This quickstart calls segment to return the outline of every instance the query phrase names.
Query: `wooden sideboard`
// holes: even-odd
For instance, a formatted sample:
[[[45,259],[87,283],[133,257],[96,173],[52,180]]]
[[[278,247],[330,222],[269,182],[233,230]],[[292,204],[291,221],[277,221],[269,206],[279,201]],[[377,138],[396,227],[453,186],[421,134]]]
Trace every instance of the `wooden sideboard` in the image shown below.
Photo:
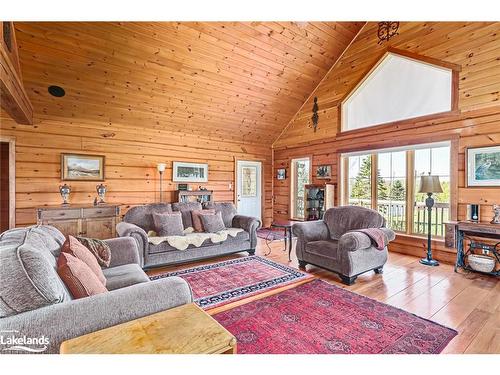
[[[38,224],[46,224],[51,225],[57,228],[65,235],[82,236],[100,239],[112,238],[116,236],[116,225],[119,220],[119,205],[101,205],[97,206],[89,205],[70,205],[68,206],[46,206],[37,208],[37,220]]]

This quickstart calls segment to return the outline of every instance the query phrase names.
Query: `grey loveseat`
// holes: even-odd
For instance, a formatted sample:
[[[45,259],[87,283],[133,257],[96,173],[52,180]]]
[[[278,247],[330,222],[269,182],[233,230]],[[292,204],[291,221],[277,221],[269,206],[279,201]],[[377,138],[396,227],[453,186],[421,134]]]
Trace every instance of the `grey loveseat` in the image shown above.
[[[111,267],[103,269],[109,292],[74,300],[59,277],[56,270],[56,261],[65,238],[56,228],[49,226],[34,226],[9,230],[0,235],[0,333],[3,337],[1,342],[9,342],[12,338],[38,338],[41,344],[23,346],[45,353],[58,353],[60,345],[65,340],[188,303],[193,301],[191,289],[185,280],[177,277],[171,277],[150,281],[139,265],[139,254],[136,241],[131,238],[118,238],[107,240],[111,250]],[[0,353],[29,353],[24,349],[3,350],[15,344],[0,344]]]
[[[228,236],[226,241],[219,243],[213,243],[209,240],[205,240],[200,247],[190,246],[185,250],[178,250],[165,242],[155,245],[148,242],[148,232],[155,229],[153,221],[152,212],[169,213],[175,211],[181,211],[184,228],[192,227],[191,210],[202,210],[202,204],[194,202],[186,203],[163,203],[143,205],[131,208],[124,216],[123,220],[117,226],[117,232],[120,237],[133,237],[137,242],[140,249],[142,266],[146,269],[158,266],[177,264],[245,251],[253,256],[257,242],[257,230],[261,224],[260,219],[241,215],[237,215],[234,205],[229,202],[216,202],[210,203],[204,208],[214,209],[221,212],[225,227],[240,228],[244,230],[235,237]]]
[[[332,271],[339,274],[343,283],[350,285],[354,283],[358,275],[373,270],[377,273],[382,273],[383,266],[387,260],[387,243],[395,239],[395,234],[391,229],[385,228],[385,220],[377,211],[357,206],[342,206],[329,209],[325,212],[323,220],[305,222],[293,224],[293,232],[297,237],[296,252],[300,267],[304,267],[309,263]],[[384,233],[386,247],[381,251],[373,246],[371,239],[365,234],[354,230],[366,228],[380,228]]]

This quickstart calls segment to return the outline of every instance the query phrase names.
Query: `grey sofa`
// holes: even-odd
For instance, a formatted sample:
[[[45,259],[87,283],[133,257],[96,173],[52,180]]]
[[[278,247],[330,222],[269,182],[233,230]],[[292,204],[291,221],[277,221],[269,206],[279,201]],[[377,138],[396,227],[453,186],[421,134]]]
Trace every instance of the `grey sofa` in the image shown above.
[[[49,226],[34,226],[9,230],[0,235],[0,334],[5,342],[11,337],[43,338],[43,343],[36,345],[24,345],[44,353],[58,353],[60,345],[65,340],[188,303],[193,301],[191,289],[185,280],[177,277],[171,277],[150,281],[139,265],[140,259],[136,241],[131,238],[118,238],[107,240],[111,250],[111,267],[103,269],[109,292],[74,300],[59,277],[56,270],[56,261],[65,238],[56,228]],[[0,353],[29,353],[25,350],[5,349],[14,345],[0,344]]]
[[[154,228],[152,213],[169,213],[175,211],[181,211],[184,228],[192,227],[191,210],[202,210],[202,204],[194,202],[187,203],[164,203],[143,205],[131,208],[124,216],[123,220],[117,226],[117,232],[120,237],[133,237],[139,245],[141,256],[141,263],[144,269],[160,266],[178,264],[245,251],[253,256],[257,242],[257,230],[261,224],[260,220],[252,217],[237,215],[234,205],[229,202],[217,202],[209,203],[205,208],[214,209],[221,212],[224,223],[227,228],[231,227],[244,229],[234,237],[229,236],[226,241],[214,244],[209,240],[204,241],[200,247],[190,246],[185,250],[178,250],[165,242],[155,245],[148,242],[148,232]]]
[[[385,220],[377,211],[357,206],[342,206],[329,209],[325,212],[323,220],[298,223],[293,224],[292,230],[297,237],[296,253],[301,269],[309,263],[332,271],[339,275],[343,283],[350,285],[354,283],[358,275],[373,270],[377,273],[382,273],[383,267],[387,260],[387,243],[395,239],[395,234],[391,229],[385,228]],[[370,238],[364,233],[351,231],[364,228],[381,228],[384,233],[386,247],[382,251],[375,248]]]

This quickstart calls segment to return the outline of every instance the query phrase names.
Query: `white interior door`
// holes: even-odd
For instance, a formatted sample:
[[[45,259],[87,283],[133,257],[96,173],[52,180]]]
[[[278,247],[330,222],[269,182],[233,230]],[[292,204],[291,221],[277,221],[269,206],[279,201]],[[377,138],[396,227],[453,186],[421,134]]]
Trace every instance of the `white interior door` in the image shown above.
[[[255,217],[261,220],[262,206],[262,166],[261,162],[255,161],[237,161],[237,210],[238,214]]]

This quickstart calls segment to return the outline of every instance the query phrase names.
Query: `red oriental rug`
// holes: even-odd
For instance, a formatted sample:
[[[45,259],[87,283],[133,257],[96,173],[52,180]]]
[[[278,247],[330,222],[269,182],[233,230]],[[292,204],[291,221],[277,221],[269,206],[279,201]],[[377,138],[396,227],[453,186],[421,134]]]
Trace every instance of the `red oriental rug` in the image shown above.
[[[296,287],[234,308],[212,316],[236,337],[238,342],[238,353],[255,354],[293,354],[346,353],[369,354],[394,353],[422,354],[426,353],[439,354],[458,332],[407,312],[335,286],[320,280],[315,280]]]
[[[204,309],[210,309],[291,284],[303,280],[313,278],[313,276],[295,269],[258,256],[248,256],[235,259],[176,271],[150,277],[151,280],[172,276],[178,276],[186,280],[192,288],[195,302]]]

